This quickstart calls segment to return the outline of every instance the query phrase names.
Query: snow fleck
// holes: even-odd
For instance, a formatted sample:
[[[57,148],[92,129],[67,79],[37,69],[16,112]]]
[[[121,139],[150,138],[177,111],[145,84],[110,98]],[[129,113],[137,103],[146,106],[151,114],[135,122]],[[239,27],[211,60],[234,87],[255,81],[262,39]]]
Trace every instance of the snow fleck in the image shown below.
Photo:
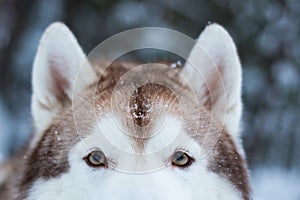
[[[137,103],[134,103],[133,106],[134,109],[137,109],[138,107]]]
[[[169,66],[172,68],[176,68],[177,66],[177,64],[175,63],[173,63]]]
[[[134,118],[139,119],[141,119],[145,117],[143,113],[141,112],[135,113],[137,112],[133,112],[133,114]]]
[[[166,108],[170,107],[169,106],[168,103],[165,103],[164,106]]]
[[[146,109],[147,108],[150,108],[151,104],[149,103],[145,104]]]
[[[182,62],[180,61],[175,62],[177,63],[171,63],[170,66],[173,70],[174,69],[180,66],[182,66]]]
[[[180,60],[176,62],[177,66],[182,66],[182,62]]]

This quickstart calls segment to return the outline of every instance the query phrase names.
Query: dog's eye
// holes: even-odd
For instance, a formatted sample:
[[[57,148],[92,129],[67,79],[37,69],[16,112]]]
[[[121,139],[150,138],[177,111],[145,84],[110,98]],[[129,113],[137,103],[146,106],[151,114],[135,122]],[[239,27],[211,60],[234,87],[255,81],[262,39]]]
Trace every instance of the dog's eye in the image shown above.
[[[102,151],[100,150],[95,150],[91,152],[85,157],[84,158],[84,159],[89,166],[96,167],[106,167],[107,165],[107,161],[106,157]]]
[[[172,165],[180,167],[187,167],[191,165],[194,160],[187,152],[180,150],[178,150],[173,154],[172,159]]]

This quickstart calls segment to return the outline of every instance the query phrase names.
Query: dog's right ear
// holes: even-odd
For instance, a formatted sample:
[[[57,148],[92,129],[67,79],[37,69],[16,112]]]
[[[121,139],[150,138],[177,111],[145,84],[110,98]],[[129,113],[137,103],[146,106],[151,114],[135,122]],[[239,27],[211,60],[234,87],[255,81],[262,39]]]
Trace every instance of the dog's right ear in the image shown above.
[[[40,134],[50,125],[54,117],[60,113],[64,105],[71,102],[74,89],[74,84],[76,79],[76,91],[81,91],[94,81],[96,77],[91,65],[87,62],[85,62],[85,55],[71,31],[62,23],[57,22],[50,25],[43,34],[35,58],[33,68],[32,81],[33,93],[31,106],[36,132]],[[77,75],[80,68],[80,76]]]
[[[217,24],[212,24],[207,26],[203,32],[201,33],[190,54],[186,64],[182,72],[182,75],[187,78],[193,87],[196,94],[198,95],[201,102],[211,113],[218,117],[221,123],[223,123],[227,130],[237,142],[239,141],[240,133],[240,120],[242,112],[241,87],[242,78],[241,71],[241,66],[235,44],[228,32],[221,26]]]

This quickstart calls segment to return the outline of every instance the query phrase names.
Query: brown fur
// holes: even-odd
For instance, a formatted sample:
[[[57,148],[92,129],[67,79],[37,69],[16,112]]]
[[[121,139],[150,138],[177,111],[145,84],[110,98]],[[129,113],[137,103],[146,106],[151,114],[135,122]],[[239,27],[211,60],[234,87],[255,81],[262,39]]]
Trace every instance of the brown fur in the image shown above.
[[[221,175],[232,183],[237,190],[241,191],[244,199],[250,199],[250,192],[248,176],[247,170],[245,166],[245,162],[237,151],[233,142],[228,133],[224,129],[221,135],[212,152],[213,155],[210,164],[209,169],[214,172]]]
[[[211,120],[210,107],[210,103],[200,104],[193,103],[193,96],[189,88],[180,81],[180,79],[173,70],[168,70],[161,73],[160,79],[168,79],[173,87],[180,93],[176,94],[171,90],[164,86],[158,84],[150,83],[137,87],[135,91],[121,90],[115,93],[114,89],[120,78],[130,69],[138,65],[138,63],[122,62],[124,63],[115,62],[102,74],[106,60],[95,65],[95,70],[99,76],[99,81],[90,85],[78,99],[76,99],[73,105],[76,109],[76,113],[73,112],[70,101],[65,101],[64,109],[59,114],[53,121],[52,125],[46,130],[41,138],[34,147],[26,152],[24,158],[19,160],[16,165],[21,167],[16,168],[16,170],[7,180],[4,185],[0,187],[0,199],[22,199],[26,197],[26,193],[34,181],[40,178],[45,179],[50,179],[61,175],[69,170],[68,158],[67,157],[69,151],[79,140],[78,133],[81,137],[85,137],[92,129],[92,123],[97,117],[101,118],[105,113],[117,110],[117,115],[122,118],[122,122],[127,124],[123,127],[128,127],[130,133],[137,150],[143,151],[155,119],[163,113],[169,113],[182,118],[187,129],[192,137],[202,145],[202,141],[206,138],[209,130],[207,150],[210,160],[209,170],[221,175],[235,186],[242,194],[244,199],[249,199],[249,185],[245,163],[243,159],[238,153],[235,145],[223,126],[216,120]],[[167,103],[168,108],[158,109],[158,105]],[[116,102],[112,101],[113,94],[117,94]],[[130,94],[130,99],[122,98],[126,94]],[[182,111],[179,103],[183,103],[185,109]],[[147,72],[138,77],[131,78],[142,78]],[[149,77],[150,81],[155,77]],[[14,192],[11,188],[17,188]],[[181,102],[180,97],[185,101]],[[74,122],[73,115],[76,118]]]

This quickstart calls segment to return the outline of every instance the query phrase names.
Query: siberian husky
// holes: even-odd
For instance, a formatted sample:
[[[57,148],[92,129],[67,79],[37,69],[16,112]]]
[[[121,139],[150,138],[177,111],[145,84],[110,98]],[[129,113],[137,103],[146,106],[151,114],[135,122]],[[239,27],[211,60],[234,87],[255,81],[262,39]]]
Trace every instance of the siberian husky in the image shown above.
[[[166,63],[149,64],[130,74],[142,64],[135,62],[111,62],[107,69],[102,68],[107,64],[108,60],[85,61],[86,57],[70,30],[62,23],[57,22],[50,25],[42,36],[33,65],[32,84],[33,88],[32,103],[32,114],[35,128],[33,137],[26,151],[20,156],[2,165],[0,177],[0,200],[59,200],[76,199],[99,200],[103,199],[114,200],[162,200],[171,199],[190,200],[194,199],[219,200],[251,199],[247,168],[240,138],[240,121],[242,109],[241,94],[241,67],[236,48],[232,39],[225,29],[217,24],[209,24],[200,35],[185,65]],[[130,82],[150,79],[138,87]],[[156,81],[165,81],[169,83],[169,87]],[[86,63],[78,76],[78,68]],[[197,72],[201,73],[203,80],[196,76]]]

